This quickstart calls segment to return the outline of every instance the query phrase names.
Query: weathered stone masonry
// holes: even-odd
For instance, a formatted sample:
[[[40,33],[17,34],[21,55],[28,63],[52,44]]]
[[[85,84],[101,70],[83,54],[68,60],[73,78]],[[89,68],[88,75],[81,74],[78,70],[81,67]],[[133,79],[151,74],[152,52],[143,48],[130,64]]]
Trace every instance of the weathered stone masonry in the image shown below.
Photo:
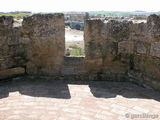
[[[69,79],[92,80],[99,80],[122,81],[130,81],[134,83],[160,91],[160,17],[156,15],[149,16],[146,24],[142,23],[138,24],[134,24],[131,22],[125,22],[111,21],[107,23],[103,23],[99,20],[89,20],[85,21],[84,34],[85,49],[86,55],[85,57],[65,57],[65,39],[64,14],[46,14],[44,15],[35,15],[26,17],[23,21],[22,26],[17,28],[13,27],[13,17],[9,17],[5,16],[0,17],[0,79],[5,79],[18,75],[50,76],[56,79]]]

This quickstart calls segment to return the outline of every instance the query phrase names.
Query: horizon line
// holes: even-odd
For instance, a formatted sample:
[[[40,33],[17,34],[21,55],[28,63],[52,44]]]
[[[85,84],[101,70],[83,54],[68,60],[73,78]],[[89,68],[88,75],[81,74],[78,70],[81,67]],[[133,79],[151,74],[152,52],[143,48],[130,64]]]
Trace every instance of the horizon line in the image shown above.
[[[81,10],[80,11],[76,10],[72,10],[60,11],[49,11],[51,12],[47,11],[49,12],[43,11],[37,11],[23,10],[16,10],[14,11],[6,11],[8,12],[4,11],[0,11],[1,12],[5,13],[16,12],[25,12],[38,13],[48,13],[61,12],[97,12],[101,11],[108,12],[148,12],[149,13],[160,12],[160,11],[153,11],[155,12],[151,11],[137,10],[131,11],[129,11],[125,10],[127,11],[121,10],[114,10],[116,11],[112,10],[111,11],[107,10],[85,10],[87,11],[83,10],[85,11]]]

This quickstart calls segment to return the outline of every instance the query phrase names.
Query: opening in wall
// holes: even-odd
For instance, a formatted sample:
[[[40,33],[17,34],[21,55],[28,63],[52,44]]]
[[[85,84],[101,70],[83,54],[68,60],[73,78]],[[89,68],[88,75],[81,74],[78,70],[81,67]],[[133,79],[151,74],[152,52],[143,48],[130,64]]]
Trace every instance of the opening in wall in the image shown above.
[[[13,27],[18,27],[22,26],[23,19],[14,19]]]
[[[73,28],[73,25],[71,26],[70,24],[72,24],[72,23],[69,24],[66,24],[65,27],[65,46],[66,50],[65,52],[66,56],[85,56],[84,43],[84,32],[82,26],[78,24],[75,24]]]

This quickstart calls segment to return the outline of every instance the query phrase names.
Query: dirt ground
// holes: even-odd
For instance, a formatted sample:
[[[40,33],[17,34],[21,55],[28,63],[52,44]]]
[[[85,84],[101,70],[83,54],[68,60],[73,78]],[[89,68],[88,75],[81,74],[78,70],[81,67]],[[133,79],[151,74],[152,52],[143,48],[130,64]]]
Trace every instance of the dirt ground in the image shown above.
[[[69,41],[65,43],[66,48],[68,48],[68,46],[73,44],[77,44],[77,46],[82,48],[83,50],[84,48],[84,41]]]
[[[84,36],[84,31],[77,30],[68,28],[65,28],[65,45],[67,49],[69,45],[73,44],[77,44],[77,46],[82,48],[83,50],[84,48],[84,41],[83,34]]]

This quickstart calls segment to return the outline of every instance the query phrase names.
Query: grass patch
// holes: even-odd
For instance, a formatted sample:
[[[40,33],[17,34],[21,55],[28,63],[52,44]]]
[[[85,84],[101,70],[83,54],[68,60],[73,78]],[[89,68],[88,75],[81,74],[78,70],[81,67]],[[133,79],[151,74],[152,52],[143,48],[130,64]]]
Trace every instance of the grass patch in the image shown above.
[[[77,49],[73,49],[72,57],[73,56],[85,56],[84,50],[81,49],[83,48],[75,48]]]
[[[18,13],[16,14],[0,14],[0,16],[4,16],[2,15],[7,16],[12,16],[16,19],[23,19],[23,17],[27,15],[31,15],[31,13]]]
[[[72,48],[72,51],[70,51],[70,56],[85,56],[85,52],[80,46],[79,48],[77,44],[71,44],[71,46],[70,44],[68,48]]]
[[[69,45],[69,48],[74,48],[72,49],[78,48],[78,45],[76,44],[73,44]]]

